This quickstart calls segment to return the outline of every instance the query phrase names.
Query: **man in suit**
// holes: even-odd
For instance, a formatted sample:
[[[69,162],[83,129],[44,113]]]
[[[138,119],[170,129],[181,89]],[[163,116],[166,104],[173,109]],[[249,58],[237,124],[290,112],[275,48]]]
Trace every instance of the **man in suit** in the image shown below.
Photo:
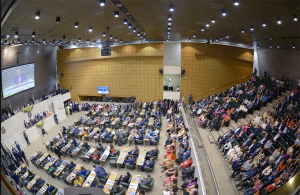
[[[151,138],[150,139],[150,145],[153,145],[153,143],[151,142],[156,141],[157,142],[160,138],[159,132],[158,131],[157,135]]]
[[[141,168],[141,170],[142,172],[146,170],[144,169],[145,167],[152,168],[154,164],[154,158],[151,158],[150,161],[148,161],[144,162],[144,164]]]
[[[125,165],[133,165],[136,161],[136,157],[134,154],[131,158],[129,157],[131,159],[125,160],[124,159],[123,165],[123,169]]]
[[[23,74],[21,74],[21,70],[19,69],[17,71],[17,75],[14,77],[13,81],[13,85],[17,85],[21,84],[26,81],[26,76]]]
[[[237,133],[235,137],[237,142],[240,142],[244,136],[245,134],[245,132],[244,131],[240,131],[238,134]]]
[[[154,147],[156,148],[153,150],[151,150],[146,153],[146,157],[150,158],[148,157],[152,156],[156,156],[158,152],[158,147]]]
[[[145,134],[145,130],[146,132],[145,127],[146,126],[142,126],[142,128],[137,132],[140,133]]]
[[[31,142],[29,142],[27,134],[26,135],[25,131],[23,131],[23,135],[29,147],[30,143]]]
[[[142,109],[142,105],[143,105],[141,101],[141,99],[138,104],[139,109]]]
[[[127,172],[126,175],[121,175],[117,181],[116,179],[116,185],[119,185],[120,182],[127,183],[129,183],[130,176],[131,176],[129,172]]]
[[[249,154],[253,152],[254,152],[258,145],[256,142],[256,140],[255,138],[251,144],[248,145],[250,146],[246,146],[245,149],[248,153]]]
[[[147,176],[147,178],[143,177],[143,178],[139,184],[140,187],[140,185],[147,186],[149,187],[153,179],[149,173]]]
[[[152,99],[149,103],[149,107],[151,110],[153,105],[152,101]]]
[[[252,135],[250,135],[247,140],[243,143],[243,146],[246,147],[251,144],[253,140],[252,139]]]
[[[137,137],[134,137],[134,142],[136,146],[138,144],[136,140],[143,140],[143,136],[142,133],[139,133]]]
[[[105,138],[103,139],[107,144],[107,140],[105,139],[110,139],[111,138],[109,132],[106,130],[103,136]]]
[[[134,156],[138,155],[139,151],[137,146],[135,146],[134,149],[127,153],[130,155],[133,155]]]
[[[117,185],[114,187],[113,188],[110,192],[111,195],[115,195],[123,191],[124,189],[122,186],[118,185]]]
[[[221,141],[216,143],[216,145],[220,146],[219,147],[219,150],[221,148],[224,143],[225,145],[226,140],[228,140],[232,135],[232,131],[230,130],[222,136],[219,136],[218,141],[221,139]]]
[[[118,145],[121,146],[122,146],[122,139],[123,137],[122,132],[118,131],[115,130],[115,134],[117,138],[118,142]]]
[[[184,168],[184,171],[183,169],[181,179],[183,180],[187,178],[188,179],[192,177],[193,177],[195,169],[194,165],[193,163],[190,167],[186,168]]]
[[[215,119],[214,119],[208,123],[210,130],[211,131],[212,131],[214,127],[218,125],[219,123],[218,117],[216,115]]]
[[[157,118],[161,116],[161,112],[159,108],[157,108],[157,110],[155,112],[155,118]]]

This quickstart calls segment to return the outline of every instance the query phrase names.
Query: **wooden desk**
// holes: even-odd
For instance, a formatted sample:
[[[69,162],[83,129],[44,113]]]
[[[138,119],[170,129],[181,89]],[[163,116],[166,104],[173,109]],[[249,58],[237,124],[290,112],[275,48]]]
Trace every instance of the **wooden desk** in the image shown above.
[[[145,116],[145,109],[142,109],[141,113],[140,111],[140,116],[143,117]]]
[[[40,163],[45,160],[49,155],[50,154],[46,152],[41,158],[36,161],[36,164],[38,165],[42,164]]]
[[[134,140],[134,138],[137,134],[137,129],[132,129],[130,135],[128,137],[128,144],[130,145]]]
[[[59,189],[55,195],[64,195],[64,189]]]
[[[146,153],[147,153],[146,149],[140,149],[139,154],[136,165],[137,165],[138,169],[139,172],[141,165],[142,167],[145,161]]]
[[[28,177],[29,173],[28,169],[21,177],[22,181],[23,180]]]
[[[35,177],[28,183],[27,188],[29,191],[30,189],[37,181],[40,177],[39,175],[35,175]]]
[[[100,136],[101,140],[101,143],[104,143],[104,139],[103,134],[104,136],[105,130]],[[111,128],[106,128],[106,130],[109,134],[112,130]],[[110,136],[112,136],[111,134]]]
[[[65,156],[67,152],[71,147],[72,146],[71,141],[61,149],[61,151],[63,154]]]
[[[120,169],[121,165],[122,166],[125,159],[128,154],[129,150],[129,148],[123,148],[122,151],[121,151],[119,156],[117,162],[118,169]]]
[[[155,111],[157,110],[153,109],[152,108],[151,115],[151,116],[155,116]]]
[[[55,156],[51,158],[50,162],[49,162],[44,166],[44,170],[46,170],[47,171],[52,165],[58,161],[58,157],[55,157]]]
[[[140,175],[132,175],[132,178],[130,184],[128,188],[127,193],[126,195],[135,195],[137,190],[140,179]]]
[[[20,173],[22,169],[26,167],[27,166],[23,163],[24,164],[20,165],[20,167],[15,171],[16,175]]]
[[[81,186],[84,187],[90,187],[91,183],[92,184],[96,177],[96,172],[95,174],[94,168],[86,179],[83,185]]]
[[[119,173],[115,172],[112,171],[103,189],[104,193],[109,194],[110,194],[110,191],[113,187],[118,174]]]
[[[153,125],[155,120],[152,116],[150,119],[149,117],[148,128],[152,129],[153,127]]]
[[[75,168],[66,179],[67,182],[71,185],[73,182],[76,176],[75,172],[78,172],[79,175],[81,167],[84,167],[82,165],[78,164],[77,164]]]
[[[57,178],[61,173],[68,165],[69,163],[70,165],[70,161],[66,160],[56,169],[56,172],[55,170],[54,174]]]
[[[50,187],[52,185],[48,182],[45,182],[45,183],[40,189],[37,194],[45,194],[46,193],[48,188],[47,184],[49,184]]]
[[[145,147],[146,143],[150,143],[150,133],[146,133],[144,134],[149,136],[149,138],[144,138],[146,137],[143,138],[144,144]]]
[[[33,161],[41,152],[40,148],[39,150],[36,151],[30,158],[31,161]]]
[[[81,123],[83,124],[87,123],[90,119],[90,117],[86,117],[88,118],[83,119]]]
[[[110,124],[114,126],[115,124],[116,126],[116,123],[120,121],[120,118],[115,118],[113,122]]]
[[[100,159],[99,159],[103,167],[105,164],[105,163],[109,156],[110,152],[110,146],[107,146],[106,150],[104,151]]]
[[[99,129],[100,128],[95,128],[89,135],[89,141],[92,141],[93,140],[93,136],[96,134]]]
[[[98,144],[94,144],[91,148],[85,155],[84,158],[85,156],[86,163],[89,163],[91,161],[91,157],[94,152],[94,150],[95,152],[98,146]]]
[[[135,126],[138,127],[142,121],[142,118],[140,116],[136,121]]]
[[[123,126],[127,126],[130,120],[130,117],[127,117],[123,123]]]
[[[110,121],[109,117],[105,117],[105,119],[101,121],[100,125],[104,125],[105,123]]]
[[[59,140],[59,136],[55,136],[52,138],[48,141],[47,140],[47,144],[46,142],[45,145],[47,148],[47,150],[50,145],[50,142],[55,142],[58,138]]]
[[[75,160],[76,160],[76,156],[78,156],[80,152],[83,148],[82,147],[83,143],[82,141],[79,145],[78,147],[77,145],[77,149],[76,147],[72,152],[72,156],[74,159]]]

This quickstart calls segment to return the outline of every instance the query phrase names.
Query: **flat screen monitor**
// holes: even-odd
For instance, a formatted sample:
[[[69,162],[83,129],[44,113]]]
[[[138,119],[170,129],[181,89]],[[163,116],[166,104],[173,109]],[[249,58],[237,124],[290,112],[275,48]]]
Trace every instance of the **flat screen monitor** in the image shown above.
[[[31,64],[26,64],[4,69],[1,71],[2,75],[2,86],[3,98],[6,98],[13,95],[31,88],[35,87],[35,63],[29,63]]]
[[[108,86],[97,86],[97,93],[100,94],[109,94],[109,90]]]

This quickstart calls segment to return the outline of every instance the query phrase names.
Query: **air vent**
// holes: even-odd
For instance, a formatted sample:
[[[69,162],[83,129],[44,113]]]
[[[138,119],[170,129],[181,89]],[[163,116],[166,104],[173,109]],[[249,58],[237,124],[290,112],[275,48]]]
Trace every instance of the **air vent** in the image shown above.
[[[210,8],[221,9],[224,5],[223,4],[213,3],[210,7]]]
[[[118,28],[123,28],[125,26],[121,25],[119,25],[114,27]]]
[[[100,9],[96,9],[98,10],[91,11],[90,13],[95,16],[105,13]]]
[[[116,4],[117,7],[122,7],[124,5],[120,4]]]
[[[128,12],[126,12],[125,15],[130,15],[130,13]]]
[[[196,32],[196,30],[192,30],[189,32]]]
[[[11,31],[17,31],[18,29],[18,27],[12,27]]]

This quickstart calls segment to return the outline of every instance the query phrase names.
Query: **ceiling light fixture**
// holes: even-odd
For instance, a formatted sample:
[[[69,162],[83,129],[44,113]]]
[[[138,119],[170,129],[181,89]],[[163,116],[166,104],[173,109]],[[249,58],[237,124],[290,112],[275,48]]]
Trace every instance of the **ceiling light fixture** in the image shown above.
[[[281,24],[281,22],[280,18],[277,18],[277,23],[280,24]]]
[[[170,30],[171,30],[171,27],[169,25],[167,29]]]
[[[20,39],[18,39],[17,43],[21,42],[20,41]]]
[[[244,33],[244,29],[241,29],[241,32]]]
[[[127,42],[124,43],[127,44]]]
[[[264,28],[266,25],[266,24],[263,20],[262,24]]]
[[[257,48],[259,48],[259,45],[257,45]]]
[[[292,48],[295,49],[295,45],[294,44]]]
[[[296,14],[293,15],[294,21],[298,21],[297,20]]]
[[[204,27],[201,27],[201,31],[204,31]]]
[[[132,23],[128,24],[128,28],[132,28],[132,24],[130,24]]]
[[[136,28],[133,28],[133,32],[136,32]]]
[[[94,43],[96,43],[96,40],[94,40]]]
[[[148,39],[145,41],[148,42]]]
[[[27,41],[25,41],[24,44],[27,44]]]
[[[56,23],[60,23],[60,17],[57,17],[56,19]]]
[[[209,27],[209,22],[206,22],[206,27]]]
[[[219,41],[217,37],[216,41]]]
[[[6,38],[9,38],[11,36],[8,34],[7,33]]]
[[[238,0],[233,0],[235,6],[238,6],[239,4]]]
[[[14,45],[14,41],[12,41],[12,45]]]
[[[169,11],[173,12],[174,10],[174,6],[173,5],[169,5]]]
[[[253,47],[251,44],[250,48],[252,49]]]
[[[5,39],[4,44],[7,44],[7,40],[6,41]],[[27,42],[26,41],[26,43],[27,43]]]
[[[171,25],[173,23],[169,22],[168,21],[168,25]]]
[[[141,36],[140,34],[140,38],[143,38],[142,34]]]
[[[40,12],[36,12],[35,17],[35,19],[39,19],[40,17]]]
[[[140,32],[139,33],[138,31],[137,36],[140,36]]]
[[[250,30],[253,31],[254,30],[253,26],[250,26]]]
[[[127,19],[124,19],[124,20],[123,24],[127,24]]]
[[[166,40],[169,41],[169,39]]]
[[[35,32],[33,32],[32,35],[32,37],[35,37]]]
[[[270,45],[270,48],[272,48],[272,45]]]
[[[116,10],[114,16],[117,17],[119,17],[119,12],[117,11]]]
[[[120,42],[122,42],[122,39],[120,39]]]
[[[214,23],[215,23],[215,19],[213,18],[211,18],[211,22]]]
[[[78,22],[75,23],[75,28],[78,28]]]
[[[79,38],[78,40],[80,43],[81,39],[81,38]]]
[[[226,38],[229,38],[229,35],[226,35]]]
[[[196,36],[194,33],[193,35],[194,39]]]
[[[144,38],[143,36],[143,40],[146,40],[145,36]]]
[[[170,31],[168,29],[167,34],[170,34]]]
[[[224,38],[220,37],[220,41],[221,40]]]
[[[103,32],[103,36],[106,36],[106,34],[107,33]]]
[[[87,39],[87,43],[89,43],[89,39]]]
[[[278,46],[277,44],[277,48],[280,48],[279,44]]]
[[[226,16],[226,11],[224,10],[221,11],[222,15],[222,16]]]
[[[190,37],[189,40],[190,41],[191,41]]]
[[[20,45],[23,45],[23,42],[21,42]]]
[[[171,15],[168,16],[168,21],[171,21],[172,19]]]
[[[118,40],[116,36],[115,41],[117,41]]]
[[[18,38],[18,30],[17,32],[16,30],[15,35],[15,36],[13,37]]]
[[[89,32],[92,32],[92,27],[89,27]]]
[[[114,36],[110,35],[110,39],[114,38],[112,37]]]
[[[100,6],[104,6],[105,4],[105,0],[100,0]]]

